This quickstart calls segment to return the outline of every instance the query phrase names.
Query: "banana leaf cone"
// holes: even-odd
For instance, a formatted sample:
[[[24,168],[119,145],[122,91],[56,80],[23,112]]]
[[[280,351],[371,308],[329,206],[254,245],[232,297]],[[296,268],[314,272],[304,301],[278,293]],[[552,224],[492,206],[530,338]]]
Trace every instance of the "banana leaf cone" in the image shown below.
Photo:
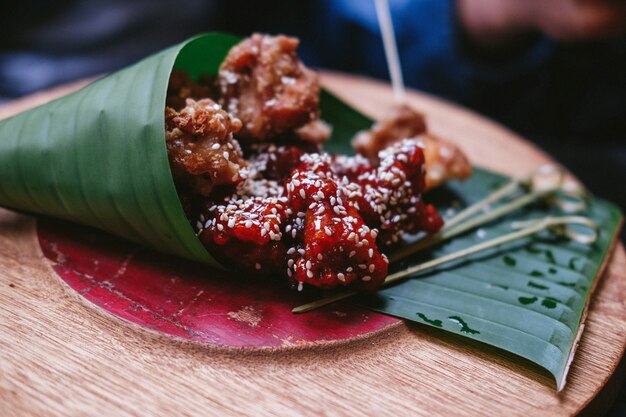
[[[187,70],[192,78],[202,74],[214,74],[230,49],[239,39],[230,35],[209,34],[196,37],[151,56],[131,66],[103,78],[74,93],[0,122],[0,206],[18,211],[49,216],[98,228],[135,242],[167,253],[218,266],[216,260],[205,250],[185,216],[172,179],[165,142],[164,109],[169,76],[174,67]]]
[[[160,52],[95,82],[78,91],[0,122],[0,206],[22,212],[45,215],[97,228],[159,251],[216,266],[221,266],[207,251],[196,236],[184,213],[171,174],[165,141],[164,110],[168,83],[172,68],[185,69],[193,80],[203,74],[215,74],[232,46],[241,39],[227,34],[213,33],[198,36]],[[370,126],[370,120],[326,91],[321,92],[322,117],[334,127],[333,139],[327,148],[334,152],[350,152],[349,139],[356,131]]]

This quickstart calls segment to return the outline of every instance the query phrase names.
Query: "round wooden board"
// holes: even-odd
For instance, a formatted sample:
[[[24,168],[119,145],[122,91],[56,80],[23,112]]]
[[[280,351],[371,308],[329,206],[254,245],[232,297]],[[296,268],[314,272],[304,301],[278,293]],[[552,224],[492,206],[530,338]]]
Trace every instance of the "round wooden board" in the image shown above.
[[[557,395],[552,377],[534,365],[500,351],[438,330],[412,324],[394,325],[372,335],[342,342],[259,350],[222,348],[186,341],[148,331],[102,311],[62,284],[42,255],[36,236],[34,219],[0,209],[0,416],[27,415],[114,415],[118,416],[161,415],[389,415],[540,415],[570,416],[584,411],[595,412],[610,404],[594,401],[615,372],[626,346],[626,256],[622,244],[617,247],[592,300],[585,329],[564,391]],[[410,93],[410,103],[426,113],[433,132],[461,144],[475,164],[510,175],[521,175],[550,160],[546,155],[511,132],[468,111],[422,94]],[[344,75],[324,73],[324,85],[372,116],[381,115],[393,101],[390,88],[385,84]],[[19,100],[0,109],[0,119],[78,88],[78,84]]]

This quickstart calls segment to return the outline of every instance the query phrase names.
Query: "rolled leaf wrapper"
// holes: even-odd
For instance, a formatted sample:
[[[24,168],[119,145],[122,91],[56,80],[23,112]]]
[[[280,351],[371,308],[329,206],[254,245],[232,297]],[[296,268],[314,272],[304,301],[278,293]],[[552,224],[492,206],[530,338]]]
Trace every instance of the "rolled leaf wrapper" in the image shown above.
[[[174,67],[187,70],[192,78],[202,74],[214,74],[232,46],[240,40],[236,37],[220,34],[209,34],[196,37],[160,52],[97,81],[74,93],[0,122],[0,206],[24,212],[41,214],[98,228],[160,251],[219,266],[197,238],[184,213],[171,174],[165,141],[164,110],[169,77]]]
[[[40,214],[94,227],[163,252],[216,266],[221,266],[207,251],[196,236],[182,208],[172,177],[166,149],[164,110],[169,77],[173,68],[186,70],[192,79],[204,74],[215,74],[232,46],[239,42],[240,38],[226,34],[213,33],[198,36],[160,52],[97,81],[73,93],[0,122],[0,206],[27,213]],[[321,96],[322,115],[334,128],[333,139],[327,148],[336,152],[350,152],[350,138],[354,133],[371,125],[372,121],[324,90]]]

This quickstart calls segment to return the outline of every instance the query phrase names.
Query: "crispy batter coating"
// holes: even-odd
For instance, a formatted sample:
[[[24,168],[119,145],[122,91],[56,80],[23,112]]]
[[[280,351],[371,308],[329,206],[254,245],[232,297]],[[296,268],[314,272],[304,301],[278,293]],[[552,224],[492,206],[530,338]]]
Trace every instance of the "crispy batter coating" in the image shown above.
[[[404,139],[411,138],[419,138],[423,146],[426,159],[426,189],[430,189],[450,179],[465,179],[471,175],[472,170],[468,160],[460,148],[450,142],[444,140],[427,133],[427,126],[423,115],[417,112],[407,105],[396,106],[389,116],[376,123],[370,130],[359,132],[353,140],[353,145],[358,153],[370,159],[375,160],[379,152],[390,145]]]
[[[165,113],[166,127],[166,141],[170,163],[173,175],[178,187],[185,189],[202,196],[209,196],[216,185],[233,186],[241,182],[246,176],[245,169],[246,163],[239,145],[233,138],[233,134],[241,128],[241,122],[224,112],[219,105],[209,99],[197,101],[187,98],[186,107],[179,111],[167,106]]]
[[[244,124],[237,138],[247,141],[261,141],[299,128],[319,118],[319,82],[318,75],[304,66],[296,54],[296,49],[299,43],[298,39],[281,35],[277,36],[254,34],[231,49],[219,71],[217,82],[221,95],[221,103],[227,111],[240,119]],[[320,140],[325,136],[320,134],[311,137]]]

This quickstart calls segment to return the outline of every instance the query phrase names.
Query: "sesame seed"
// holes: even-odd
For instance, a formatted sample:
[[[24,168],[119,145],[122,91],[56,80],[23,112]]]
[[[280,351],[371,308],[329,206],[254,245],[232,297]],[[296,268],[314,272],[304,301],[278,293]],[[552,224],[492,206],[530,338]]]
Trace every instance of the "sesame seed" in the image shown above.
[[[307,260],[306,264],[305,265],[306,269],[311,269],[312,265],[310,260]]]
[[[311,270],[307,270],[307,273],[306,274],[308,278],[313,278],[314,275]]]
[[[289,268],[293,267],[294,264],[294,260],[293,259],[289,259],[287,263],[287,264]]]
[[[245,222],[245,227],[247,228],[251,228],[252,225],[252,221],[249,220]]]
[[[324,228],[326,235],[331,236],[332,236],[332,232],[326,225]]]
[[[300,282],[299,281],[297,289],[300,293],[303,289],[303,284],[304,283]]]
[[[220,148],[220,144],[218,143],[216,143],[212,145],[211,148],[212,150],[216,150]]]
[[[338,280],[342,282],[345,282],[345,275],[342,273],[338,273],[337,276]]]
[[[371,247],[368,251],[368,255],[371,259],[373,256],[374,252],[372,248]]]
[[[306,194],[304,190],[305,189],[300,189],[299,193],[302,198],[304,199],[306,198]]]
[[[287,254],[290,255],[294,254],[296,251],[297,250],[293,247],[292,247],[288,249]]]
[[[257,262],[256,264],[255,262],[255,267],[258,271],[259,270],[262,268],[261,264]]]
[[[235,225],[235,220],[236,219],[232,218],[230,220],[229,218],[228,224],[227,224],[229,228],[233,228]]]
[[[350,258],[351,258],[356,255],[356,250],[355,252],[354,250],[350,252],[349,257]]]
[[[223,151],[223,157],[227,160],[229,160],[229,153],[225,151],[224,153]]]
[[[323,261],[323,255],[320,253],[317,254],[317,259],[321,261],[322,259]]]
[[[222,224],[217,224],[217,227],[218,231],[223,231],[224,228]]]
[[[362,281],[367,282],[371,280],[371,276],[364,276],[363,278],[362,276]]]
[[[375,271],[375,266],[374,264],[370,264],[369,267],[369,272],[372,273]]]

